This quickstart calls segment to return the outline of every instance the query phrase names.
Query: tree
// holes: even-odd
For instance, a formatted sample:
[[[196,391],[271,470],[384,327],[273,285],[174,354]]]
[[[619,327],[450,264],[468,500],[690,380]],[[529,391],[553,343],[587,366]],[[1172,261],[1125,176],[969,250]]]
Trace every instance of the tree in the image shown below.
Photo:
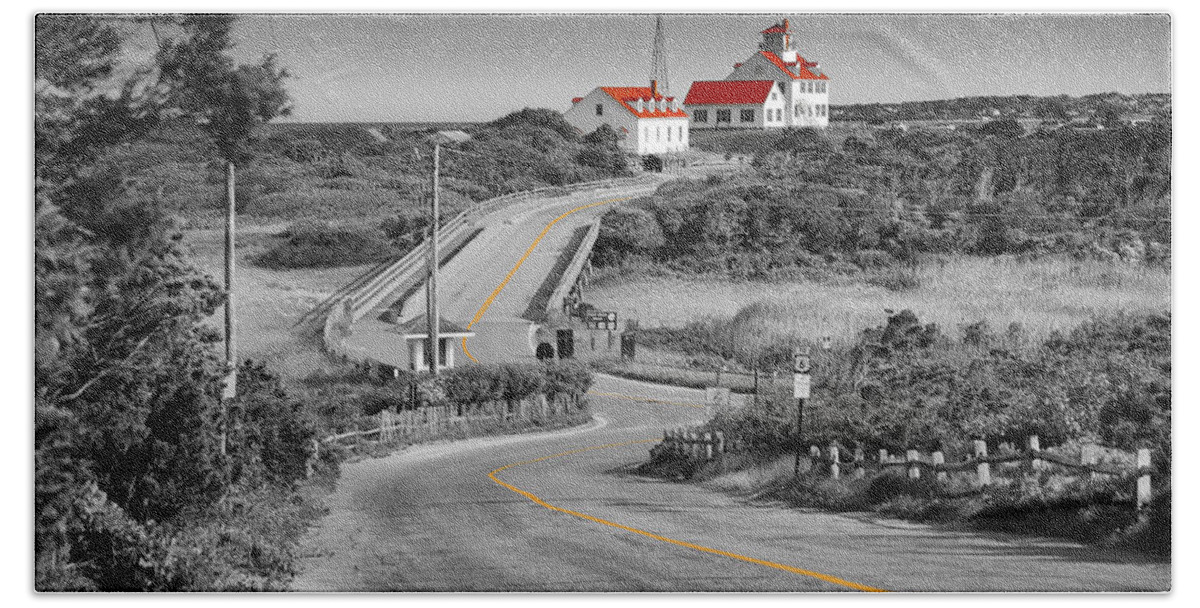
[[[236,397],[236,343],[234,333],[234,244],[236,201],[236,167],[248,163],[252,157],[250,143],[257,127],[277,117],[290,114],[290,100],[282,84],[289,74],[277,65],[275,55],[266,55],[259,64],[235,66],[232,59],[225,54],[232,46],[231,36],[234,17],[229,15],[189,15],[179,22],[186,34],[183,40],[167,42],[159,51],[160,79],[172,92],[179,107],[203,126],[214,142],[226,168],[226,206],[227,214],[225,248],[225,337],[226,371],[225,398]]]

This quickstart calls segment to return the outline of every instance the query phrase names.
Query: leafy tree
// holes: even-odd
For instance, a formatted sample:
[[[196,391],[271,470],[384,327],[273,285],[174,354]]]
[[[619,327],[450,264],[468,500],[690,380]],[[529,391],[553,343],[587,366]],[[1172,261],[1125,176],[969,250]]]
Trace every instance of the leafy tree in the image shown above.
[[[225,278],[225,334],[227,374],[225,396],[236,395],[236,352],[234,336],[233,237],[236,204],[235,185],[236,166],[248,163],[252,157],[250,142],[258,126],[273,119],[290,114],[290,100],[282,84],[289,74],[277,64],[275,56],[267,55],[256,65],[236,65],[225,53],[232,45],[231,36],[234,17],[229,15],[190,15],[182,18],[180,24],[186,35],[180,40],[168,40],[159,50],[160,81],[169,89],[177,106],[205,127],[226,165],[226,204],[227,208]]]

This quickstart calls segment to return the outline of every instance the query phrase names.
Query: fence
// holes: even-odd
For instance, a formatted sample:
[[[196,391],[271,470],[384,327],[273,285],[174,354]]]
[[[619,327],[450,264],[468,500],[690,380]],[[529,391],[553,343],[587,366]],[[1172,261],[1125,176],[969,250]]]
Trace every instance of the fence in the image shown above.
[[[344,347],[343,340],[350,330],[350,326],[392,294],[411,287],[424,279],[428,246],[427,239],[397,261],[378,265],[349,283],[322,302],[301,320],[325,315],[322,331],[323,344],[327,353],[342,359],[360,359]],[[644,178],[622,178],[543,188],[500,196],[475,205],[457,215],[439,229],[439,239],[446,250],[453,250],[474,234],[477,222],[485,216],[509,205],[532,200],[539,197],[648,181]]]
[[[1152,478],[1156,471],[1152,465],[1151,450],[1144,448],[1137,450],[1133,467],[1099,463],[1100,445],[1082,444],[1079,459],[1073,459],[1060,453],[1041,450],[1039,436],[1030,435],[1024,451],[1016,451],[1005,443],[1001,454],[989,456],[986,440],[974,440],[972,454],[958,462],[946,462],[944,451],[934,451],[926,457],[917,449],[905,450],[903,456],[889,454],[887,449],[878,449],[877,461],[869,461],[861,446],[856,446],[846,459],[840,444],[830,444],[822,457],[821,448],[814,445],[809,448],[810,471],[823,471],[832,479],[842,478],[843,467],[847,467],[852,479],[864,479],[868,468],[880,472],[890,469],[902,469],[911,480],[932,474],[938,483],[947,483],[951,474],[970,474],[976,486],[982,488],[994,485],[992,465],[1015,465],[1023,472],[1042,472],[1054,465],[1083,474],[1094,480],[1104,476],[1121,476],[1132,473],[1136,476],[1136,506],[1139,511],[1151,502],[1152,496]],[[679,428],[664,430],[662,442],[650,451],[652,459],[667,455],[705,462],[720,458],[727,453],[742,452],[744,447],[735,437],[727,441],[722,431]]]
[[[334,443],[349,439],[359,439],[373,437],[382,442],[401,440],[416,442],[477,424],[536,422],[547,422],[556,416],[569,414],[580,409],[582,405],[582,397],[578,395],[562,394],[550,396],[539,394],[525,399],[508,401],[501,400],[471,405],[458,404],[430,405],[400,411],[382,410],[375,416],[378,426],[367,430],[354,430],[328,436],[315,442],[315,452],[319,452],[321,445]]]

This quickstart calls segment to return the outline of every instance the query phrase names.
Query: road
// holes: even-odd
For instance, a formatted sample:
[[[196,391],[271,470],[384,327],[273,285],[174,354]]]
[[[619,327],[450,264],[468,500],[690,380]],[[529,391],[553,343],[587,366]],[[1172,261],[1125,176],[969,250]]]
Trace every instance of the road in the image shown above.
[[[306,591],[1112,591],[1162,590],[1170,587],[1170,565],[1062,541],[944,530],[918,524],[752,503],[694,485],[659,481],[630,474],[665,428],[702,420],[707,416],[700,392],[599,376],[590,399],[597,421],[588,427],[553,434],[513,436],[418,446],[388,457],[347,464],[330,503],[330,512],[305,541],[302,570],[292,587]],[[515,320],[553,262],[552,244],[564,242],[574,225],[607,206],[593,206],[561,219],[532,251],[528,248],[549,222],[580,206],[627,196],[599,193],[510,217],[512,221],[443,274],[451,312],[469,320],[492,298],[476,329],[491,321],[501,329],[468,344],[475,358],[505,360],[527,358],[529,346]]]

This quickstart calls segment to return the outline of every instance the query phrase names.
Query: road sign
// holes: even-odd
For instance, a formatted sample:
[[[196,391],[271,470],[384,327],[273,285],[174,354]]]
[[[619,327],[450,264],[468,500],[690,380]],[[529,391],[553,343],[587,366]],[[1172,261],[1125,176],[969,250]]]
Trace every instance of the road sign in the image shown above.
[[[811,371],[811,352],[809,347],[798,347],[794,352],[794,364],[793,369],[796,374],[809,374]]]
[[[598,312],[588,314],[584,319],[587,329],[611,330],[618,330],[617,323],[618,320],[616,312]]]
[[[811,381],[811,375],[807,374],[797,373],[794,376],[794,398],[803,399],[807,399],[810,397]]]

